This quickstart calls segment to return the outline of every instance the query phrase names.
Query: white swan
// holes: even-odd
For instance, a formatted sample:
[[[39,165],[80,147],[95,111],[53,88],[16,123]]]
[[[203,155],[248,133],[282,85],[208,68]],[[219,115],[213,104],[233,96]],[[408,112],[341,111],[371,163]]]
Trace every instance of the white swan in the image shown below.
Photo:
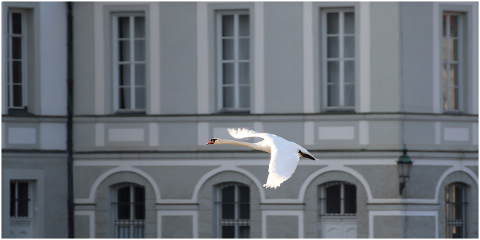
[[[269,166],[269,173],[267,181],[263,186],[267,188],[276,188],[280,186],[280,184],[289,179],[296,169],[300,156],[315,160],[317,159],[305,149],[296,143],[285,140],[285,139],[274,134],[264,133],[258,133],[252,130],[244,129],[239,129],[237,130],[229,128],[228,131],[232,137],[239,139],[250,137],[257,137],[262,138],[265,140],[255,143],[251,143],[217,138],[213,138],[206,144],[231,144],[245,146],[258,150],[267,152],[272,154],[271,155]]]

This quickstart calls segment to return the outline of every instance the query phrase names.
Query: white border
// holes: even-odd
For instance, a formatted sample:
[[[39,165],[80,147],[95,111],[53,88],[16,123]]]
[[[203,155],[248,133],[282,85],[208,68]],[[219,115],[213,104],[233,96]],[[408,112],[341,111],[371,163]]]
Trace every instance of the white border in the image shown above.
[[[158,210],[157,213],[157,238],[162,238],[162,217],[165,216],[192,216],[192,238],[197,238],[199,237],[198,230],[198,221],[199,223],[198,215],[198,211],[180,210]]]
[[[369,211],[369,238],[374,238],[374,217],[377,216],[431,216],[435,217],[435,238],[438,238],[438,211],[436,210],[434,211]]]
[[[262,238],[266,238],[267,236],[267,231],[266,227],[267,223],[266,222],[267,216],[297,216],[298,220],[298,237],[296,238],[304,238],[304,211],[302,210],[262,210]]]

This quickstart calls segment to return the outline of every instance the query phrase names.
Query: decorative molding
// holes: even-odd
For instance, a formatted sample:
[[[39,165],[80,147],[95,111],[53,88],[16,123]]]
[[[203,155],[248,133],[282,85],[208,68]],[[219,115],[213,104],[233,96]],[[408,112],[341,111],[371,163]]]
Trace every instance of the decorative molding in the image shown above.
[[[193,238],[198,238],[199,233],[198,228],[198,211],[178,210],[158,210],[157,213],[157,238],[162,238],[162,217],[165,216],[192,216],[192,232]]]
[[[298,220],[298,238],[304,238],[304,211],[302,210],[262,210],[262,238],[267,238],[267,231],[266,227],[267,223],[267,216],[297,216]]]
[[[88,216],[89,218],[89,238],[95,238],[95,211],[93,210],[75,210],[74,216]]]
[[[377,216],[431,216],[435,217],[435,238],[438,238],[438,211],[434,210],[436,211],[369,211],[369,238],[374,238],[374,217]]]

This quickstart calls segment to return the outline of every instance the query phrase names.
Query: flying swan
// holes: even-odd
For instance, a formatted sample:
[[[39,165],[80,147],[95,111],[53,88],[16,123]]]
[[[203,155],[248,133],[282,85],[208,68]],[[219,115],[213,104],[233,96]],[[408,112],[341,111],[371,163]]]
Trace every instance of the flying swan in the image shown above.
[[[213,138],[206,144],[228,144],[239,145],[249,147],[254,149],[271,153],[271,156],[269,166],[269,173],[267,181],[263,186],[266,188],[276,188],[280,186],[280,184],[289,179],[296,169],[300,156],[313,160],[317,159],[305,149],[296,143],[285,140],[285,139],[274,134],[266,133],[258,133],[255,131],[243,128],[244,129],[235,129],[229,128],[228,131],[231,136],[235,138],[240,139],[251,137],[257,137],[265,139],[259,142],[253,143],[222,139],[220,138]]]

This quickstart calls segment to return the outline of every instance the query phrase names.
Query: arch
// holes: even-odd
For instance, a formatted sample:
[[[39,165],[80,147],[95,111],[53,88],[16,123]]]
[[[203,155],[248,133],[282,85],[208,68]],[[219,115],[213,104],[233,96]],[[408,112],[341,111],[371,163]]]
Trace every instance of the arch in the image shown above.
[[[198,202],[198,195],[200,191],[201,188],[207,180],[219,173],[227,171],[231,171],[243,174],[244,175],[254,182],[259,192],[260,196],[261,203],[265,202],[265,194],[263,190],[262,185],[260,182],[254,175],[247,171],[243,169],[233,166],[221,166],[210,171],[200,178],[194,189],[194,192],[192,197],[192,201],[194,202]]]
[[[338,171],[347,173],[351,175],[357,179],[363,186],[366,192],[369,203],[373,198],[369,185],[363,176],[354,170],[350,168],[348,168],[344,166],[327,166],[327,167],[319,169],[313,173],[305,180],[300,189],[298,200],[299,198],[300,202],[304,202],[306,189],[314,179],[320,175],[325,173],[327,172]]]
[[[478,188],[478,179],[476,175],[471,170],[467,168],[463,168],[459,166],[453,166],[446,171],[445,171],[439,179],[437,183],[436,189],[435,192],[435,202],[438,203],[439,201],[439,196],[440,188],[444,180],[451,174],[455,172],[461,172],[466,174],[473,179],[477,186]]]
[[[153,189],[155,194],[156,202],[159,202],[161,198],[160,191],[157,184],[155,182],[148,174],[138,169],[131,166],[120,166],[115,168],[114,168],[107,171],[102,174],[97,178],[92,186],[90,191],[89,198],[84,200],[87,203],[92,203],[92,205],[95,201],[95,195],[97,190],[99,186],[105,179],[113,174],[120,172],[132,172],[137,174],[141,176],[147,180],[151,185]]]

